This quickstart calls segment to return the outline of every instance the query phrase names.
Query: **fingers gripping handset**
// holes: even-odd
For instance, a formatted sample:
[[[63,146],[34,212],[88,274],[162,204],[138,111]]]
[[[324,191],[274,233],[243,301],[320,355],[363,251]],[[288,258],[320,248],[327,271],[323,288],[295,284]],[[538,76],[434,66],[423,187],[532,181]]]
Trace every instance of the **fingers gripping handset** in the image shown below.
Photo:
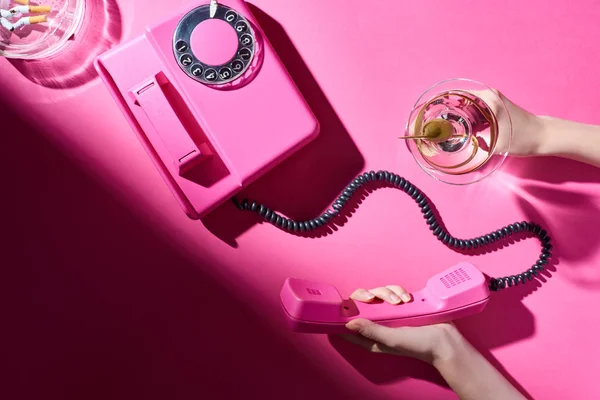
[[[481,311],[487,303],[490,293],[485,277],[476,267],[469,263],[461,263],[431,277],[422,289],[413,293],[409,302],[399,305],[393,305],[387,302],[366,303],[344,300],[334,286],[295,278],[287,278],[281,291],[281,300],[285,316],[292,330],[297,332],[330,334],[349,333],[344,324],[356,318],[364,318],[388,327],[428,325],[458,319]]]

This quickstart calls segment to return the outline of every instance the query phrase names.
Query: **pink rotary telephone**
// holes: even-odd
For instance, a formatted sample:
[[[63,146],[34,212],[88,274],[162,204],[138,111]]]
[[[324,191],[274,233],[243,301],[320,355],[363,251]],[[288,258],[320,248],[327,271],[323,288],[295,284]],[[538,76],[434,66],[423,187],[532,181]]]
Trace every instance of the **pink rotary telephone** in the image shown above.
[[[101,55],[95,62],[96,68],[145,148],[186,214],[193,219],[201,218],[317,136],[319,124],[245,4],[243,0],[193,0],[184,8],[147,29],[145,33]]]
[[[468,263],[462,263],[431,277],[424,288],[412,294],[412,300],[407,304],[394,305],[384,302],[372,304],[343,300],[335,286],[289,277],[285,282],[281,291],[281,299],[283,310],[290,327],[294,331],[304,333],[338,334],[351,332],[345,328],[345,324],[355,318],[366,318],[382,325],[391,327],[428,325],[457,319],[482,311],[489,300],[490,292],[485,277],[476,267]]]

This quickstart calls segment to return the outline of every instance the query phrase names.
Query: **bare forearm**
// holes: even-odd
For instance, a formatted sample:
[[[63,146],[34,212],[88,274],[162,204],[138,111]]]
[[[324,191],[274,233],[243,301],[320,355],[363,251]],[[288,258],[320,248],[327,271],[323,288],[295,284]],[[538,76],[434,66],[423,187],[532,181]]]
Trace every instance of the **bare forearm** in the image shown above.
[[[546,156],[557,156],[571,159],[600,167],[600,126],[591,125],[568,121],[550,117],[539,117],[542,132],[540,136],[541,142],[538,149],[539,155]]]
[[[521,393],[474,348],[461,335],[454,335],[454,337],[448,338],[446,350],[432,363],[461,400],[507,400],[526,399]]]

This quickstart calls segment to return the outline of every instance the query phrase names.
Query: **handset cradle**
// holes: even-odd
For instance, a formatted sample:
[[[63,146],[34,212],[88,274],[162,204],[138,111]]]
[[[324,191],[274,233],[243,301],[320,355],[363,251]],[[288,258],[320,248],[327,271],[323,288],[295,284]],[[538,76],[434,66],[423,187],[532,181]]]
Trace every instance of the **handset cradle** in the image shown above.
[[[163,72],[158,72],[130,90],[129,94],[134,104],[141,108],[154,128],[161,141],[172,157],[172,162],[181,177],[212,153],[207,143],[196,144],[188,131],[184,127],[165,95],[163,88],[168,83],[168,79]]]
[[[393,305],[386,302],[366,303],[344,300],[336,288],[331,285],[295,278],[287,278],[281,291],[281,300],[284,313],[292,330],[297,332],[331,334],[348,333],[345,324],[355,318],[365,318],[389,327],[430,325],[457,319],[482,311],[490,298],[490,291],[484,275],[472,264],[464,262],[431,277],[424,288],[412,294],[412,300],[407,304]]]

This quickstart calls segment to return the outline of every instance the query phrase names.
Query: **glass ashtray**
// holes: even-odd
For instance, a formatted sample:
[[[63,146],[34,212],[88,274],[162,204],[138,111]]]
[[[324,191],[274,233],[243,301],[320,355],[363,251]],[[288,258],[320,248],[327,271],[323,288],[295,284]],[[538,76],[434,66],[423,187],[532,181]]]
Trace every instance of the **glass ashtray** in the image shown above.
[[[85,0],[0,0],[0,56],[17,59],[38,59],[53,56],[62,50],[73,35],[77,33],[82,24],[85,7]]]

